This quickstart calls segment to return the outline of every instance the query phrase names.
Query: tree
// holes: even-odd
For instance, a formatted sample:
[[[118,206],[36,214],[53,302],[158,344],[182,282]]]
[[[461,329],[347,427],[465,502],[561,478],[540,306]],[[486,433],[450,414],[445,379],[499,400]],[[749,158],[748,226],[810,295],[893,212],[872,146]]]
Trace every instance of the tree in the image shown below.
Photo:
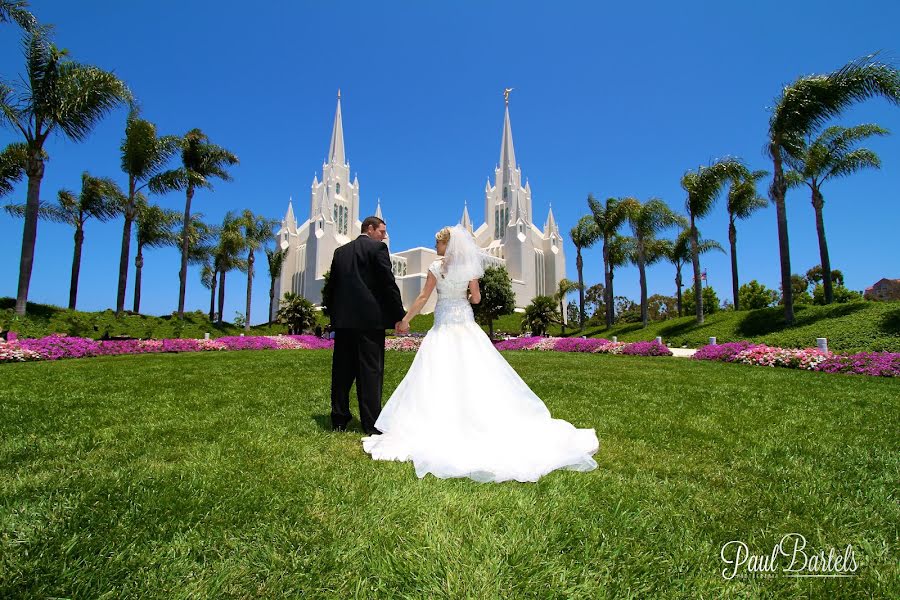
[[[809,142],[800,140],[794,153],[786,156],[786,162],[792,169],[785,176],[789,188],[804,185],[808,186],[811,192],[811,202],[814,209],[823,279],[824,299],[825,304],[830,304],[834,299],[830,260],[825,233],[823,216],[824,196],[821,190],[823,184],[828,180],[853,174],[865,168],[879,169],[882,163],[876,153],[866,148],[854,148],[855,144],[873,135],[888,135],[888,130],[873,124],[851,127],[834,126],[826,128],[816,139]]]
[[[289,326],[289,334],[298,334],[307,329],[311,329],[315,327],[317,321],[313,304],[306,299],[292,292],[286,292],[281,300],[277,316],[278,321]]]
[[[570,302],[566,305],[567,319],[570,322],[578,321],[579,317],[579,305],[572,301],[568,301]]]
[[[856,301],[863,299],[863,295],[858,292],[847,289],[844,285],[835,283],[833,290],[833,303],[844,303]],[[821,283],[814,286],[812,297],[812,304],[822,305],[826,304],[824,292],[824,287]]]
[[[24,139],[27,154],[25,168],[28,181],[15,313],[24,316],[32,271],[37,230],[41,183],[47,158],[43,146],[50,135],[59,132],[71,141],[79,142],[85,140],[98,121],[110,111],[131,100],[130,92],[124,83],[111,73],[89,65],[83,65],[69,59],[66,51],[56,48],[50,41],[48,29],[36,26],[26,33],[24,41],[26,73],[17,89],[0,82],[0,122],[4,122],[20,132]]]
[[[735,310],[739,310],[738,305],[744,310],[752,310],[764,308],[775,305],[778,302],[779,296],[777,291],[767,288],[756,280],[751,280],[750,282],[741,286],[738,293],[740,304],[735,303]]]
[[[674,241],[663,240],[662,249],[665,253],[666,257],[676,268],[676,277],[675,275],[677,313],[679,317],[683,316],[682,269],[691,259],[692,254],[691,247],[691,230],[687,228],[682,230]],[[714,250],[725,252],[721,245],[714,240],[706,240],[698,239],[697,248],[701,255]]]
[[[114,217],[124,196],[119,188],[111,179],[94,177],[85,171],[82,175],[82,185],[79,195],[66,189],[58,191],[57,204],[47,205],[39,205],[38,216],[49,221],[71,225],[74,229],[74,247],[70,283],[68,309],[75,309],[76,305],[84,235],[84,228],[87,221],[92,218],[102,222],[107,221]],[[7,210],[16,216],[23,217],[27,214],[27,205],[11,205]]]
[[[223,321],[224,310],[226,273],[235,269],[246,271],[247,263],[241,256],[243,251],[246,247],[246,243],[242,234],[242,225],[241,218],[237,217],[233,212],[229,211],[224,218],[223,223],[218,229],[218,242],[211,250],[212,260],[216,271],[219,275],[218,288],[218,314],[217,323],[221,325]]]
[[[252,285],[254,274],[255,253],[274,237],[273,228],[277,225],[277,221],[253,214],[251,210],[244,210],[240,220],[243,236],[244,248],[247,252],[246,264],[247,268],[247,288],[245,322],[244,327],[245,331],[250,331],[251,313]]]
[[[790,280],[790,293],[793,300],[794,304],[810,304],[812,301],[812,297],[808,291],[810,283],[805,277],[799,274],[792,274]],[[783,303],[785,295],[784,288],[781,289]]]
[[[634,198],[628,198],[622,203],[625,207],[627,218],[633,232],[634,250],[633,258],[639,272],[640,294],[640,310],[642,327],[648,327],[648,316],[646,266],[658,261],[664,254],[658,248],[656,236],[660,231],[675,225],[687,226],[686,220],[672,211],[661,199],[653,198],[644,203]]]
[[[526,332],[530,331],[533,335],[540,336],[545,334],[549,326],[553,323],[561,323],[562,319],[558,311],[556,300],[549,296],[539,295],[534,298],[530,304],[526,307],[522,322],[522,331]]]
[[[30,32],[37,26],[37,22],[34,16],[27,10],[28,6],[28,2],[21,0],[0,0],[0,23],[15,23],[25,31]]]
[[[124,311],[133,222],[137,217],[139,209],[139,199],[144,189],[149,187],[158,188],[165,165],[179,149],[179,138],[175,136],[158,137],[153,123],[140,118],[137,108],[132,108],[126,122],[125,136],[121,144],[121,168],[128,176],[128,194],[121,209],[124,219],[119,266],[116,306],[117,317]]]
[[[876,61],[874,56],[869,56],[851,62],[830,74],[803,76],[784,88],[775,101],[768,127],[767,150],[773,162],[773,177],[769,194],[776,208],[781,269],[781,286],[784,291],[785,321],[789,326],[794,322],[793,302],[790,283],[791,271],[788,231],[785,199],[788,183],[785,172],[785,159],[802,155],[802,141],[855,103],[871,98],[880,96],[895,104],[900,104],[900,72],[890,65]]]
[[[585,310],[585,289],[583,277],[583,265],[582,250],[592,247],[598,239],[600,234],[595,220],[592,215],[586,215],[581,218],[576,225],[570,232],[570,237],[576,249],[576,266],[578,275],[579,293],[579,308],[578,321],[580,330],[584,330]]]
[[[806,273],[806,279],[813,284],[817,284],[822,283],[824,279],[823,270],[821,265],[816,265],[808,270]],[[834,285],[844,285],[844,277],[842,271],[837,269],[831,269],[831,278]]]
[[[501,265],[490,265],[485,268],[484,276],[478,281],[481,294],[481,301],[473,307],[476,319],[480,324],[488,326],[489,336],[493,341],[494,335],[494,321],[504,315],[513,314],[515,307],[515,296],[511,283],[511,279],[505,267]]]
[[[570,293],[579,289],[579,284],[563,277],[558,283],[557,289],[553,297],[559,302],[559,313],[562,317],[564,313],[564,307],[567,295]],[[561,318],[560,322],[562,334],[565,334],[565,320]]]
[[[704,313],[708,315],[719,311],[719,300],[717,295],[711,286],[706,286],[702,288],[702,301]],[[688,289],[684,294],[683,300],[686,312],[695,311],[697,304],[695,300],[696,297],[693,289]]]
[[[689,215],[690,225],[691,260],[693,265],[694,297],[699,299],[696,303],[696,317],[698,323],[704,323],[703,297],[701,293],[701,282],[699,238],[696,222],[709,214],[720,192],[728,181],[747,178],[748,172],[741,162],[733,158],[725,158],[715,161],[710,166],[701,166],[695,171],[686,171],[682,178],[681,186],[687,193],[685,207]]]
[[[757,182],[769,174],[765,171],[759,170],[751,172],[747,172],[745,177],[732,180],[727,195],[727,210],[729,217],[729,225],[728,234],[731,256],[733,304],[735,310],[740,310],[738,267],[736,241],[737,237],[736,224],[737,219],[745,220],[750,217],[752,213],[766,207],[768,203],[765,198],[759,195],[757,189]]]
[[[616,319],[616,323],[637,323],[641,321],[640,306],[628,297],[622,296],[615,296],[614,301]]]
[[[611,327],[614,319],[612,273],[610,258],[611,245],[614,237],[617,233],[619,228],[626,219],[627,214],[620,200],[616,198],[607,198],[605,203],[601,203],[589,195],[587,201],[596,224],[598,233],[598,239],[603,239],[603,246],[602,251],[604,267],[604,280],[606,315],[606,324],[607,328]]]
[[[136,229],[135,279],[134,286],[133,313],[139,313],[140,309],[142,281],[142,271],[144,264],[144,258],[143,253],[145,248],[157,248],[178,245],[179,237],[174,228],[180,220],[180,214],[176,211],[163,208],[149,203],[141,193],[137,194]]]
[[[284,261],[287,254],[287,250],[265,248],[265,252],[267,259],[268,271],[270,279],[269,298],[269,308],[267,320],[267,324],[271,324],[272,320],[276,282],[281,274]],[[325,276],[326,286],[330,272],[326,272]],[[323,304],[323,314],[325,311],[324,302]],[[323,298],[325,293],[323,285]]]
[[[614,280],[614,273],[617,268],[626,265],[634,260],[634,242],[633,238],[616,234],[609,240],[608,251],[609,282],[612,287]],[[610,289],[607,289],[607,299],[609,303],[607,306],[607,314],[616,322],[617,306],[615,300],[616,297],[611,295]]]
[[[184,234],[189,226],[191,205],[196,189],[212,189],[212,179],[219,179],[230,182],[231,177],[225,168],[238,164],[238,157],[224,148],[210,142],[208,136],[196,128],[189,131],[179,142],[181,153],[182,166],[159,177],[151,186],[151,191],[157,192],[176,191],[185,191],[185,208],[183,216],[180,281],[177,315],[183,319],[189,257],[188,236]],[[222,317],[220,304],[220,322]]]
[[[656,321],[665,320],[674,317],[677,313],[677,303],[675,297],[667,296],[659,294],[654,294],[648,298],[648,310],[650,321]]]
[[[27,148],[23,143],[9,144],[0,154],[0,197],[12,192],[14,188],[14,184],[21,180],[25,172],[25,168],[27,161]]]
[[[590,316],[592,317],[598,313],[605,312],[605,290],[602,283],[598,283],[586,289],[585,296],[585,312],[590,311]]]

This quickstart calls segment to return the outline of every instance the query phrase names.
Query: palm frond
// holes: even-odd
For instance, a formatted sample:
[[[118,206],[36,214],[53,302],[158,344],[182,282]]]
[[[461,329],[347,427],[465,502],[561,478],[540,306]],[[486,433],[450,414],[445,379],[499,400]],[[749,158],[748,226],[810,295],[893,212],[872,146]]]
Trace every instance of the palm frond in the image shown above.
[[[16,23],[26,32],[34,29],[37,24],[37,20],[27,9],[29,5],[25,0],[0,0],[0,22]]]
[[[73,62],[66,62],[59,65],[54,101],[49,114],[57,126],[73,141],[83,141],[101,118],[114,109],[132,101],[133,97],[127,86],[112,73],[89,65],[83,65]]]
[[[0,154],[0,197],[12,192],[14,188],[14,184],[21,180],[24,175],[27,161],[27,148],[25,144],[19,143],[15,143],[7,146]]]

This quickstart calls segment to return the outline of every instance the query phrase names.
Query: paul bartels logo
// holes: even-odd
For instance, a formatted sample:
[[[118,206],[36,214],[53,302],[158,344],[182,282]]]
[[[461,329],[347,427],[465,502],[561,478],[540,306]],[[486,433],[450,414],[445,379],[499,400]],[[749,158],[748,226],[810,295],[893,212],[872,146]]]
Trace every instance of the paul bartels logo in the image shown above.
[[[721,573],[727,581],[737,577],[755,576],[772,577],[779,575],[789,577],[820,577],[825,578],[854,576],[858,568],[852,545],[848,544],[842,553],[831,547],[826,555],[825,550],[814,551],[806,549],[807,542],[804,536],[798,533],[790,533],[783,536],[769,554],[751,554],[746,543],[738,540],[729,541],[723,545],[720,555],[727,566]]]

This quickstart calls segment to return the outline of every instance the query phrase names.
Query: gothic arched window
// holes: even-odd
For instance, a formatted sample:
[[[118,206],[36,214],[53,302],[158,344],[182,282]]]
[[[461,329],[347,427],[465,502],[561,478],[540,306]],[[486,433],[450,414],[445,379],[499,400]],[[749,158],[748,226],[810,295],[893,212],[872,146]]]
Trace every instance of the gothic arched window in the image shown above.
[[[335,188],[335,193],[339,195],[341,193],[341,189],[340,184],[341,183],[337,182]]]

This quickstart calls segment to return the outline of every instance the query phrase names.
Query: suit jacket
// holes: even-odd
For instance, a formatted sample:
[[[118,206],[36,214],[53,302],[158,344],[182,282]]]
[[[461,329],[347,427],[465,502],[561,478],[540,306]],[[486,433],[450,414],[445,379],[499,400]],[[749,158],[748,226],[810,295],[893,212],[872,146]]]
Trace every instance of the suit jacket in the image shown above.
[[[383,243],[363,234],[354,240],[336,249],[331,266],[329,283],[330,297],[326,300],[333,327],[341,329],[392,329],[405,315],[400,292],[393,275],[388,247]]]

